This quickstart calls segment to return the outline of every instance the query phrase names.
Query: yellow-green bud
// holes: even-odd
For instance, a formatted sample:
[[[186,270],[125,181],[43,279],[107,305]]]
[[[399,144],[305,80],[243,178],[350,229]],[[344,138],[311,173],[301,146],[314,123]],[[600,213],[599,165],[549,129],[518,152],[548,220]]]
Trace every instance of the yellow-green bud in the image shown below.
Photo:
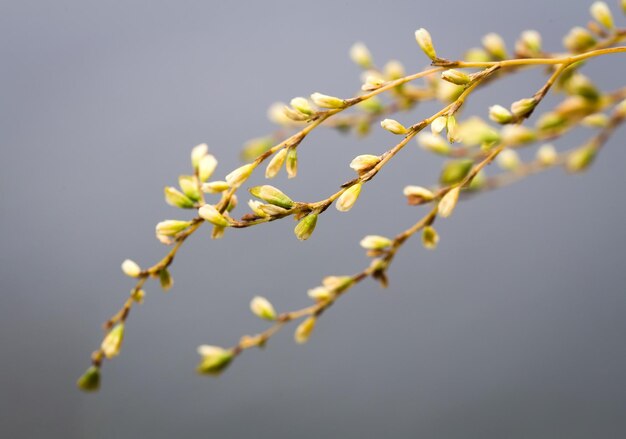
[[[272,158],[268,164],[266,169],[265,176],[267,178],[273,178],[277,175],[284,163],[287,155],[287,149],[283,148],[278,151]]]
[[[432,39],[430,34],[425,28],[421,28],[415,31],[415,37],[417,42],[419,46],[422,50],[431,60],[437,60],[437,55],[433,45]]]
[[[566,88],[569,93],[581,96],[586,99],[591,101],[595,101],[600,98],[601,94],[589,78],[582,74],[575,74],[567,81]]]
[[[213,224],[217,226],[226,227],[230,225],[230,224],[226,217],[219,212],[213,205],[205,204],[198,209],[198,213],[200,217]]]
[[[471,117],[459,125],[457,129],[457,136],[461,142],[468,146],[485,145],[489,146],[497,143],[500,139],[499,133],[493,128],[478,117]]]
[[[377,75],[370,75],[366,77],[366,78],[363,85],[362,84],[361,89],[364,91],[371,91],[376,90],[382,86],[385,82],[384,78],[381,77]]]
[[[489,33],[483,37],[481,41],[484,47],[490,55],[497,59],[507,59],[507,54],[506,49],[504,41],[501,36],[495,33]]]
[[[438,214],[442,217],[446,218],[450,216],[454,210],[458,201],[459,196],[460,192],[460,187],[456,186],[449,191],[443,196],[438,205]]]
[[[201,197],[201,193],[199,187],[198,179],[196,176],[181,175],[179,178],[179,184],[185,196],[194,201],[198,201]]]
[[[462,159],[460,160],[456,160],[445,163],[439,178],[440,182],[445,185],[452,185],[461,182],[468,174],[472,168],[473,164],[473,161],[469,159]]]
[[[453,143],[457,141],[458,131],[458,127],[456,119],[454,115],[446,117],[447,140],[451,143]]]
[[[551,166],[555,164],[559,155],[553,145],[549,144],[543,144],[537,151],[536,158],[542,165],[547,166]]]
[[[467,189],[476,191],[481,189],[484,188],[484,187],[487,182],[487,178],[485,173],[484,170],[480,170],[471,180],[469,184],[467,185]]]
[[[459,85],[465,85],[471,82],[471,77],[465,73],[461,71],[453,69],[445,70],[441,75],[442,79],[454,84]]]
[[[596,148],[593,147],[593,145],[585,145],[573,151],[568,155],[566,163],[566,169],[570,172],[580,172],[588,168],[593,161],[595,157],[596,153]]]
[[[590,9],[590,13],[593,18],[605,27],[610,30],[614,28],[614,23],[611,11],[605,2],[601,1],[596,1],[591,5]]]
[[[435,249],[439,241],[439,236],[435,229],[431,226],[425,226],[422,232],[422,242],[424,247],[428,249]]]
[[[287,113],[284,108],[288,108],[285,103],[281,102],[275,102],[268,108],[267,112],[267,116],[270,121],[276,124],[283,126],[288,126],[293,124],[293,120],[287,115]],[[251,158],[247,159],[251,161]]]
[[[606,127],[609,123],[609,117],[602,113],[595,113],[590,115],[589,115],[582,119],[581,122],[582,125],[593,128],[602,128]]]
[[[364,69],[369,69],[373,67],[373,60],[370,52],[368,48],[361,42],[357,42],[351,47],[350,52],[350,57],[352,61]]]
[[[535,132],[531,129],[525,126],[521,125],[506,125],[502,130],[501,134],[502,138],[502,142],[510,146],[524,144],[529,143],[535,141],[537,137]]]
[[[160,284],[162,288],[164,291],[168,291],[172,287],[174,282],[172,277],[168,269],[164,268],[159,271],[159,276]]]
[[[534,30],[526,30],[521,34],[516,46],[517,51],[523,53],[525,52],[534,55],[541,53],[541,48],[542,42],[540,33]]]
[[[506,149],[499,153],[496,159],[498,164],[502,169],[510,171],[514,171],[516,169],[521,165],[521,161],[517,152],[511,149]]]
[[[596,39],[589,31],[584,28],[580,27],[573,27],[569,32],[563,39],[563,43],[566,48],[570,51],[576,53],[582,52],[593,47],[596,43]]]
[[[322,285],[326,288],[335,292],[342,292],[354,284],[354,279],[350,276],[326,276],[322,281]]]
[[[211,239],[221,239],[224,235],[225,231],[225,227],[216,225],[214,225],[212,231],[211,235]]]
[[[435,89],[437,99],[445,103],[450,103],[455,101],[461,95],[465,88],[464,86],[460,86],[446,81],[442,81],[437,84],[436,91]]]
[[[299,221],[294,230],[296,237],[300,240],[305,240],[309,239],[315,229],[317,221],[318,215],[311,213]]]
[[[384,108],[382,103],[378,97],[374,96],[359,103],[357,106],[364,111],[375,114],[380,112]]]
[[[481,48],[471,48],[465,53],[464,58],[467,62],[488,62],[492,59],[485,50]]]
[[[534,109],[536,107],[537,103],[536,99],[532,98],[526,98],[513,102],[511,105],[511,111],[515,116],[520,117],[524,117],[531,113]]]
[[[274,143],[274,139],[271,137],[260,137],[251,139],[245,143],[240,154],[242,161],[247,162],[253,161],[259,156],[265,153],[272,147]],[[282,108],[280,111],[282,112]]]
[[[291,99],[290,104],[292,108],[301,113],[308,116],[313,115],[314,111],[309,102],[306,98],[301,97],[298,97]]]
[[[236,188],[240,186],[251,174],[255,168],[255,164],[252,163],[241,166],[230,173],[225,177],[226,181],[231,188]]]
[[[251,300],[250,304],[250,308],[253,314],[262,319],[273,321],[277,319],[277,314],[272,304],[265,298],[260,296],[256,296]]]
[[[616,106],[614,110],[615,111],[615,115],[620,118],[626,118],[626,99],[624,99],[618,104]]]
[[[201,158],[208,154],[208,146],[205,142],[196,146],[192,149],[191,156],[191,162],[194,169],[197,169],[199,165]]]
[[[77,381],[77,385],[81,390],[89,392],[96,391],[100,388],[100,379],[101,377],[100,372],[100,368],[96,366],[90,366],[85,372]]]
[[[124,323],[117,323],[108,333],[103,340],[101,345],[101,349],[106,358],[109,359],[119,355],[121,348],[124,336],[124,331],[125,327]]]
[[[358,173],[361,174],[366,172],[370,170],[378,164],[381,160],[379,156],[366,154],[367,155],[360,155],[354,158],[351,162],[349,166]]]
[[[205,182],[211,177],[215,170],[217,166],[217,160],[212,154],[207,154],[200,159],[198,167],[198,177],[201,182]]]
[[[310,119],[310,116],[300,112],[288,106],[284,106],[282,109],[283,115],[283,117],[291,121],[297,122],[301,122],[306,121]]]
[[[513,119],[513,114],[507,109],[499,105],[495,105],[490,107],[489,108],[489,118],[493,121],[500,124],[506,124],[510,123]]]
[[[165,187],[164,191],[165,201],[170,205],[174,207],[183,208],[190,208],[194,207],[194,201],[190,199],[190,198],[173,187]]]
[[[311,95],[311,99],[318,107],[332,109],[343,108],[346,104],[345,100],[341,99],[337,97],[327,95],[315,92]]]
[[[146,293],[143,289],[139,289],[135,288],[131,291],[131,297],[136,303],[141,304],[144,302],[145,297]]]
[[[173,220],[165,220],[157,224],[155,230],[157,235],[173,236],[186,229],[191,225],[191,221]]]
[[[448,118],[445,116],[440,116],[433,120],[430,126],[431,126],[431,132],[436,135],[440,134],[446,127]]]
[[[376,235],[366,235],[360,242],[360,246],[368,250],[382,250],[391,246],[393,242],[388,238],[382,236]]]
[[[287,149],[286,164],[286,171],[289,179],[297,177],[298,166],[297,147],[291,147]]]
[[[316,301],[322,302],[327,301],[333,298],[335,294],[331,290],[327,288],[322,286],[317,287],[312,289],[309,289],[307,293],[310,298]]]
[[[399,61],[395,60],[390,60],[384,67],[385,76],[389,80],[396,80],[401,78],[405,76],[405,70],[403,66]]]
[[[129,259],[125,259],[121,265],[122,270],[127,276],[135,278],[140,276],[141,273],[141,269],[139,265],[135,262]]]
[[[357,200],[360,194],[362,186],[361,181],[351,186],[344,191],[337,200],[336,205],[337,210],[343,212],[349,211],[353,206]]]
[[[541,115],[536,123],[536,128],[541,131],[546,131],[557,130],[565,126],[568,121],[568,119],[561,114],[554,112],[549,112]]]
[[[433,192],[423,187],[410,185],[412,186],[406,186],[403,191],[404,196],[407,197],[408,204],[415,205],[422,204],[422,203],[430,201],[434,198]]]
[[[295,331],[294,336],[295,341],[299,344],[303,344],[307,342],[315,326],[316,322],[316,318],[312,316],[307,318],[302,322],[298,326]]]
[[[446,156],[450,153],[451,147],[449,143],[444,138],[439,135],[426,132],[421,132],[417,139],[418,144],[423,148],[434,153]]]
[[[225,181],[213,181],[211,182],[203,183],[201,188],[203,192],[213,194],[220,193],[226,191],[231,186]]]
[[[281,191],[273,186],[267,185],[251,187],[249,191],[252,195],[266,202],[286,209],[290,209],[293,207],[294,203],[290,198]]]
[[[198,347],[198,352],[202,357],[201,361],[197,368],[197,371],[202,374],[211,375],[215,376],[220,374],[231,362],[234,356],[233,352],[216,346],[203,345]]]

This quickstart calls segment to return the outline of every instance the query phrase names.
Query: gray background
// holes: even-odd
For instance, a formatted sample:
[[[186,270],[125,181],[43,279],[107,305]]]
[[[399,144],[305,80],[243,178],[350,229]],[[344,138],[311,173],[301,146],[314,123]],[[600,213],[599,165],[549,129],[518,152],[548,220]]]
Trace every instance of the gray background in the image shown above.
[[[265,352],[247,352],[218,380],[194,375],[198,343],[233,344],[239,336],[265,327],[248,312],[248,302],[256,293],[268,296],[281,311],[309,303],[304,293],[327,274],[353,273],[368,263],[356,242],[367,233],[393,234],[411,224],[423,211],[405,205],[400,191],[405,184],[431,184],[439,161],[411,145],[365,189],[356,207],[348,215],[328,210],[311,240],[303,244],[293,238],[291,220],[228,234],[223,241],[211,241],[205,228],[186,244],[173,269],[175,288],[165,296],[151,283],[146,303],[132,312],[122,357],[105,365],[102,391],[96,395],[80,394],[73,385],[101,338],[100,324],[122,303],[132,283],[119,272],[119,263],[128,256],[147,266],[165,251],[152,235],[155,222],[181,215],[162,202],[162,188],[187,171],[190,147],[206,141],[220,160],[219,177],[238,164],[240,144],[272,129],[264,114],[271,102],[319,91],[348,97],[358,86],[358,70],[348,59],[347,50],[354,41],[365,40],[381,64],[396,57],[413,72],[428,61],[414,44],[413,31],[422,25],[430,29],[440,54],[454,59],[489,31],[499,31],[510,44],[527,26],[543,31],[546,48],[559,51],[561,36],[573,25],[588,21],[588,2],[403,1],[399,2],[318,1],[312,2],[0,1],[0,259],[0,430],[2,437],[116,438],[216,437],[337,438],[402,437],[447,438],[616,438],[626,436],[625,264],[624,130],[619,131],[588,174],[570,177],[558,170],[461,205],[452,218],[438,223],[442,243],[436,252],[425,252],[417,241],[408,243],[391,270],[391,287],[385,292],[368,280],[325,314],[308,346],[295,346],[290,332],[277,336]],[[321,130],[302,145],[300,178],[291,182],[282,177],[276,183],[295,199],[320,200],[351,176],[348,161],[360,152],[381,153],[396,139],[379,131],[364,142]],[[476,94],[467,110],[483,113],[488,105],[526,97],[542,83],[539,72],[528,72]],[[585,71],[611,90],[625,74],[623,56],[594,61]],[[432,112],[432,105],[398,117],[409,124]],[[569,137],[564,146],[581,142],[588,131]]]

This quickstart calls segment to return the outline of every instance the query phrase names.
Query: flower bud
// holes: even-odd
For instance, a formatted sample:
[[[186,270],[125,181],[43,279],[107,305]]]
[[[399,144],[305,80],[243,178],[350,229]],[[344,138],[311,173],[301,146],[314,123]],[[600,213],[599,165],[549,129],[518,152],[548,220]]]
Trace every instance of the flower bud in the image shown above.
[[[559,155],[553,145],[549,144],[544,144],[537,150],[536,157],[541,164],[545,166],[551,166],[555,164]]]
[[[484,47],[490,55],[497,59],[507,59],[507,54],[505,44],[501,36],[495,33],[489,33],[483,37],[481,41]]]
[[[510,123],[513,119],[513,115],[510,111],[503,107],[499,105],[496,105],[489,107],[489,118],[493,121],[500,124],[506,124]]]
[[[317,106],[321,108],[336,109],[345,107],[346,103],[345,100],[341,99],[337,97],[326,95],[316,92],[311,95],[311,99]]]
[[[492,59],[485,50],[481,48],[471,48],[465,53],[464,58],[467,62],[488,62]]]
[[[456,160],[445,163],[439,178],[440,183],[447,185],[451,185],[459,183],[466,177],[472,168],[473,164],[473,161],[469,159],[459,159],[461,160]]]
[[[141,305],[144,301],[146,293],[143,289],[139,289],[135,288],[132,290],[130,295],[133,301]]]
[[[157,224],[155,230],[157,235],[174,236],[180,232],[186,229],[191,225],[191,221],[171,220],[165,220]]]
[[[367,155],[360,155],[354,158],[351,162],[349,166],[359,174],[359,175],[363,173],[367,172],[377,165],[381,160],[379,156],[366,154]]]
[[[310,116],[307,115],[287,106],[282,107],[283,117],[291,121],[296,122],[302,122],[306,121],[310,119]]]
[[[272,304],[265,298],[260,296],[255,296],[250,303],[250,308],[253,314],[262,319],[269,320],[271,321],[276,320],[277,314]]]
[[[141,273],[141,269],[139,265],[135,262],[129,259],[125,259],[121,265],[122,270],[127,276],[135,278],[140,276]]]
[[[451,83],[458,85],[465,85],[471,82],[471,77],[465,73],[461,71],[453,69],[449,69],[441,73],[441,78]]]
[[[221,239],[224,235],[225,231],[225,227],[216,225],[214,225],[212,231],[211,235],[211,239]]]
[[[305,240],[309,239],[315,229],[317,221],[318,215],[311,213],[299,221],[294,230],[296,237],[300,240]]]
[[[268,203],[281,207],[285,209],[291,209],[295,203],[291,199],[278,189],[272,186],[268,185],[263,185],[250,188],[249,191],[252,195]]]
[[[106,358],[109,359],[119,355],[121,348],[123,340],[125,327],[124,323],[117,323],[108,333],[103,340],[101,345],[101,349]]]
[[[308,116],[313,115],[314,111],[309,102],[306,98],[300,97],[295,97],[290,102],[291,107],[297,111]]]
[[[511,146],[515,145],[519,145],[529,143],[535,141],[537,137],[536,133],[531,129],[522,125],[506,125],[502,130],[501,134],[502,138],[502,142],[506,144]]]
[[[554,112],[548,112],[541,115],[538,119],[535,126],[538,130],[542,132],[546,132],[558,130],[567,125],[568,119],[561,114]]]
[[[585,117],[581,120],[581,124],[587,127],[594,128],[602,128],[606,127],[609,123],[609,117],[602,113],[595,113]]]
[[[77,381],[77,385],[81,390],[89,392],[96,391],[100,388],[100,368],[96,366],[90,366],[85,372]]]
[[[421,132],[417,138],[418,144],[423,148],[434,153],[441,155],[447,156],[451,151],[451,147],[449,143],[444,138],[439,135],[426,132]]]
[[[265,176],[267,178],[273,178],[277,175],[284,163],[287,155],[287,149],[283,148],[278,151],[272,158],[268,164],[266,169]]]
[[[217,226],[226,227],[230,225],[230,224],[226,217],[219,212],[213,205],[205,204],[199,208],[198,213],[200,217],[209,222]]]
[[[614,28],[614,23],[612,15],[610,10],[606,3],[602,1],[596,1],[591,5],[590,10],[592,17],[606,28],[610,30]]]
[[[403,191],[404,196],[407,197],[407,200],[410,205],[417,205],[426,202],[430,201],[434,198],[434,194],[429,190],[423,187],[417,186],[406,186]]]
[[[458,201],[459,196],[460,192],[460,187],[456,186],[449,191],[443,196],[438,205],[438,213],[441,217],[446,218],[450,216],[455,208]]]
[[[566,169],[570,172],[580,172],[588,168],[593,161],[595,157],[596,153],[596,148],[593,147],[593,145],[585,145],[573,151],[568,155],[566,163]]]
[[[306,318],[303,322],[299,324],[295,331],[294,336],[295,341],[299,344],[303,344],[307,342],[315,326],[316,321],[315,317],[311,316],[311,317]]]
[[[295,178],[297,175],[298,165],[297,148],[293,147],[289,147],[287,151],[286,162],[286,171],[289,178]]]
[[[563,39],[563,43],[566,49],[572,52],[576,53],[583,52],[593,47],[596,43],[596,39],[589,31],[584,28],[580,27],[573,27],[569,32]]]
[[[366,235],[360,242],[360,246],[368,250],[382,250],[391,246],[393,242],[388,238],[382,236],[376,235]]]
[[[522,53],[526,53],[530,55],[538,55],[541,51],[541,44],[542,46],[541,36],[539,32],[532,30],[527,30],[521,33],[519,40],[516,45],[516,50]]]
[[[208,154],[208,146],[205,142],[196,146],[192,149],[191,156],[191,162],[194,169],[194,170],[198,168],[201,158]]]
[[[431,36],[427,30],[423,28],[419,28],[415,33],[415,37],[417,42],[419,46],[426,55],[433,61],[437,59],[437,55],[433,45]]]
[[[327,288],[322,286],[317,287],[312,289],[309,289],[307,293],[310,298],[316,301],[320,302],[324,302],[332,299],[336,295],[331,290]]]
[[[205,182],[211,177],[215,170],[217,166],[217,160],[212,154],[207,154],[200,159],[198,166],[198,177],[201,182]]]
[[[440,134],[446,127],[447,123],[447,117],[445,116],[440,116],[433,120],[431,124],[431,132],[436,135]]]
[[[496,143],[500,140],[500,135],[497,131],[478,117],[471,117],[459,125],[457,129],[457,136],[462,143],[468,146],[475,146],[479,145],[486,146],[490,146]]]
[[[384,119],[381,123],[381,127],[390,132],[397,135],[402,135],[407,133],[407,129],[401,124],[395,120],[391,119]]]
[[[202,191],[206,193],[214,194],[223,192],[229,189],[229,184],[225,181],[213,181],[211,182],[203,183],[201,187]]]
[[[251,174],[255,168],[255,164],[251,163],[242,166],[229,173],[225,178],[226,181],[231,188],[238,188]]]
[[[506,149],[499,153],[496,159],[498,164],[502,169],[510,171],[514,171],[516,169],[521,165],[521,161],[516,151],[510,149]]]
[[[194,201],[198,201],[201,197],[201,193],[199,189],[199,185],[198,180],[196,176],[192,176],[181,175],[179,178],[179,184],[185,196],[187,196],[190,200]]]
[[[267,117],[271,122],[281,126],[287,126],[292,125],[293,121],[287,114],[285,110],[288,107],[282,102],[275,102],[268,108],[267,113]]]
[[[201,361],[197,368],[197,371],[202,374],[217,376],[230,364],[234,357],[233,352],[217,346],[202,345],[198,347],[198,352],[202,357]]]
[[[435,249],[439,241],[439,236],[435,229],[431,226],[424,226],[422,233],[422,242],[424,247],[428,249]]]
[[[511,108],[511,112],[517,117],[525,117],[531,113],[534,109],[536,107],[537,103],[536,99],[532,98],[526,98],[518,100],[512,103]]]
[[[349,211],[353,206],[357,200],[360,194],[362,186],[361,181],[351,186],[344,191],[337,200],[336,205],[337,210],[343,212]]]
[[[326,276],[322,281],[322,285],[332,291],[339,293],[344,291],[354,284],[354,279],[350,276]]]
[[[370,75],[366,77],[366,78],[363,85],[362,84],[361,89],[364,91],[371,91],[376,90],[385,84],[385,80],[381,77],[377,75]]]
[[[363,43],[357,42],[351,47],[350,52],[350,57],[354,63],[358,65],[364,69],[369,69],[373,67],[373,60],[371,54],[369,50]]]
[[[384,72],[387,79],[391,81],[399,79],[405,76],[405,70],[403,66],[399,61],[395,60],[390,60],[384,67]]]
[[[183,208],[192,208],[194,205],[194,201],[173,187],[165,187],[164,192],[166,202],[170,205],[174,207]]]
[[[244,145],[240,154],[241,160],[245,162],[249,162],[253,161],[258,157],[266,152],[271,149],[274,144],[274,139],[270,136],[268,137],[260,137],[251,139],[247,141]]]
[[[575,74],[566,82],[566,88],[569,93],[581,96],[586,99],[590,101],[597,101],[601,97],[601,93],[599,91],[589,78],[582,74]]]
[[[159,271],[159,276],[160,284],[162,288],[164,291],[168,291],[172,287],[174,282],[168,269],[164,268]]]

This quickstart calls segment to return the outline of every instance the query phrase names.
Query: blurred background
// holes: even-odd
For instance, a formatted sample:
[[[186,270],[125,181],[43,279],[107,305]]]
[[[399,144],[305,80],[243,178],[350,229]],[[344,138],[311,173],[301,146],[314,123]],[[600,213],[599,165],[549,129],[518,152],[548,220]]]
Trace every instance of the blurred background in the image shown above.
[[[154,225],[160,220],[185,216],[163,202],[162,189],[188,171],[191,147],[206,141],[220,162],[216,176],[221,178],[238,165],[242,143],[273,130],[264,113],[271,103],[316,92],[349,97],[359,88],[359,70],[347,57],[354,41],[365,41],[380,66],[394,57],[416,72],[428,63],[414,41],[414,29],[428,27],[440,55],[456,59],[490,30],[502,34],[510,48],[521,31],[531,28],[541,31],[547,51],[561,51],[561,37],[573,26],[587,23],[589,1],[405,1],[227,2],[205,1],[5,1],[0,2],[0,291],[0,432],[3,437],[89,438],[180,437],[367,438],[371,437],[484,438],[620,438],[626,436],[626,354],[623,341],[626,328],[625,129],[618,131],[586,174],[569,176],[558,169],[460,205],[452,218],[437,223],[441,241],[436,252],[425,251],[417,240],[407,243],[391,269],[391,285],[386,291],[367,280],[325,314],[307,346],[294,345],[291,329],[273,339],[266,350],[246,352],[219,380],[195,375],[198,344],[232,345],[240,336],[266,327],[249,313],[248,302],[256,294],[268,297],[280,311],[309,304],[306,292],[326,275],[354,273],[369,263],[357,243],[366,234],[392,235],[413,223],[425,211],[406,205],[401,189],[408,184],[429,185],[436,180],[440,161],[411,144],[364,191],[354,209],[346,215],[329,208],[310,241],[297,242],[289,220],[227,234],[224,240],[212,241],[204,228],[185,244],[172,270],[175,286],[167,295],[151,282],[146,303],[131,312],[122,356],[104,366],[100,393],[83,395],[74,385],[101,339],[101,325],[124,301],[133,283],[119,271],[121,260],[131,258],[146,266],[161,258],[166,249],[154,239]],[[275,184],[297,200],[323,199],[353,175],[347,164],[359,153],[382,153],[397,139],[379,128],[364,141],[320,129],[301,146],[298,179],[279,178]],[[486,116],[487,106],[530,96],[542,82],[541,68],[477,91],[465,110]],[[624,84],[624,56],[612,56],[591,62],[583,71],[609,91]],[[436,106],[423,105],[397,119],[409,124],[431,114]],[[592,133],[587,130],[568,137],[559,147],[575,146]],[[615,7],[617,22],[626,22]]]

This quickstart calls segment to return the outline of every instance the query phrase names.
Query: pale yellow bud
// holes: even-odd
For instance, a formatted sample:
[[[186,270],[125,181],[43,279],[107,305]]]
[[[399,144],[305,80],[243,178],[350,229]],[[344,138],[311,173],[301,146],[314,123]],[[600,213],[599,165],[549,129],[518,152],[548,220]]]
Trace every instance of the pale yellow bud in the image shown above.
[[[282,207],[270,204],[262,204],[258,206],[266,215],[267,216],[284,216],[288,215],[289,212],[290,211]]]
[[[303,114],[308,115],[313,115],[314,111],[309,102],[306,98],[301,97],[297,97],[290,100],[290,105],[297,111]]]
[[[321,301],[319,302],[327,301],[333,298],[335,294],[327,288],[322,286],[317,287],[312,289],[309,289],[307,293],[310,298],[316,301]]]
[[[261,204],[259,201],[254,200],[250,200],[248,201],[248,205],[257,217],[265,217],[269,216],[261,209],[262,202]]]
[[[537,151],[536,158],[542,165],[547,166],[551,166],[555,164],[558,158],[558,154],[556,150],[553,145],[549,144],[543,144]]]
[[[351,162],[349,166],[359,174],[364,173],[370,170],[380,162],[380,157],[375,155],[371,155],[360,155],[354,158]]]
[[[591,5],[590,9],[590,13],[594,19],[608,29],[614,29],[614,23],[611,11],[605,2],[601,1],[596,1]]]
[[[500,124],[506,124],[510,123],[513,119],[513,115],[510,111],[503,107],[499,105],[496,105],[489,107],[489,117],[491,120]]]
[[[286,163],[285,165],[288,178],[294,178],[297,176],[298,166],[297,148],[291,147],[287,149]]]
[[[201,193],[199,187],[198,179],[196,176],[181,175],[179,178],[179,184],[185,196],[194,201],[198,201],[201,197]]]
[[[495,33],[489,33],[483,37],[481,41],[484,47],[494,58],[499,59],[503,59],[507,58],[507,54],[505,45],[504,41],[501,36]]]
[[[381,127],[390,132],[397,135],[402,135],[407,133],[407,128],[395,120],[391,119],[384,119],[381,123]]]
[[[500,136],[498,132],[480,118],[478,117],[472,117],[459,124],[457,131],[457,136],[461,142],[468,146],[478,146],[476,145],[490,146],[496,143],[500,140]]]
[[[305,240],[309,239],[315,229],[317,221],[318,215],[311,213],[299,221],[294,230],[295,236],[300,240]]]
[[[451,147],[449,143],[443,137],[439,135],[426,132],[421,132],[417,138],[418,144],[423,148],[427,150],[437,154],[447,156],[451,151]]]
[[[537,101],[533,98],[526,98],[513,102],[511,105],[511,111],[515,116],[520,117],[524,117],[531,113],[537,105]]]
[[[408,203],[412,205],[422,204],[422,203],[430,201],[434,198],[433,192],[423,187],[410,185],[412,186],[406,186],[403,191],[404,196],[407,197]]]
[[[315,326],[316,322],[316,318],[312,316],[307,318],[302,322],[298,326],[295,331],[294,336],[295,341],[299,344],[303,344],[307,342]]]
[[[510,171],[514,171],[516,169],[521,165],[521,161],[517,152],[511,149],[506,149],[499,153],[496,159],[498,164],[502,169]]]
[[[273,186],[267,185],[251,187],[249,191],[252,195],[268,203],[281,207],[285,209],[290,209],[293,207],[294,203],[290,198],[281,191]]]
[[[198,167],[198,177],[201,182],[205,182],[211,177],[215,170],[217,166],[217,160],[212,154],[207,154],[200,159]]]
[[[457,85],[465,85],[471,82],[471,77],[465,73],[461,71],[453,69],[450,69],[442,72],[441,77],[444,80]]]
[[[449,119],[445,116],[440,116],[435,119],[431,124],[431,132],[436,135],[440,134],[446,127],[447,125],[447,119]]]
[[[354,279],[350,276],[326,276],[322,281],[322,285],[326,288],[334,292],[338,292],[338,293],[342,292],[354,284]]]
[[[283,126],[287,126],[292,124],[292,119],[288,117],[285,112],[286,104],[281,102],[273,103],[268,109],[267,114],[268,119],[272,122],[279,125]]]
[[[362,185],[361,181],[351,186],[343,192],[337,200],[335,205],[337,209],[342,212],[349,211],[353,206],[357,200],[360,194]]]
[[[197,169],[202,158],[203,157],[208,154],[208,146],[205,142],[196,146],[192,149],[191,156],[191,162],[194,169]]]
[[[602,113],[595,113],[585,117],[581,120],[581,124],[588,127],[595,128],[603,128],[608,125],[610,120],[608,116]]]
[[[357,42],[351,47],[350,52],[350,57],[354,63],[358,65],[364,69],[369,69],[373,67],[373,60],[370,52],[368,48],[362,42]]]
[[[332,109],[343,108],[346,104],[345,100],[341,99],[337,97],[327,95],[315,92],[311,95],[311,99],[318,107]]]
[[[501,130],[502,142],[508,145],[519,145],[529,143],[535,141],[537,137],[535,132],[531,129],[522,125],[507,125]]]
[[[376,235],[366,235],[360,242],[360,246],[368,250],[382,250],[391,246],[393,242],[388,238],[382,236]]]
[[[396,80],[401,78],[405,76],[405,70],[403,66],[399,61],[395,60],[391,60],[385,65],[384,69],[385,75],[388,80]]]
[[[133,289],[131,292],[131,297],[136,303],[141,304],[144,302],[145,297],[146,293],[143,289]]]
[[[437,99],[445,103],[454,102],[462,93],[465,88],[464,86],[460,86],[446,81],[442,81],[437,84],[436,95]]]
[[[581,27],[573,27],[569,32],[563,39],[563,43],[566,48],[570,51],[576,53],[582,52],[592,47],[596,44],[596,40],[594,36],[586,29]]]
[[[470,159],[460,159],[451,161],[445,163],[440,174],[439,179],[440,182],[445,185],[452,185],[460,182],[468,175],[471,170],[474,162]]]
[[[250,303],[250,308],[253,314],[260,318],[271,321],[276,320],[277,314],[272,304],[265,298],[260,296],[255,296]]]
[[[157,235],[173,236],[186,229],[191,225],[191,221],[171,220],[165,220],[157,224],[155,230]]]
[[[214,194],[223,192],[230,188],[229,184],[225,181],[213,181],[211,182],[203,183],[201,187],[202,191],[206,193]]]
[[[217,226],[226,227],[230,225],[230,224],[226,217],[219,212],[214,206],[209,204],[205,204],[199,208],[198,213],[200,217],[213,224]]]
[[[265,176],[267,178],[274,178],[278,173],[282,167],[285,161],[287,154],[287,149],[283,148],[278,151],[272,158],[268,164],[266,169]]]
[[[173,187],[165,187],[164,192],[165,199],[168,204],[174,207],[183,208],[190,208],[194,207],[194,201],[190,199],[190,198]]]
[[[255,168],[255,164],[251,163],[242,166],[229,173],[225,178],[226,181],[231,188],[236,188],[240,186],[251,174]]]
[[[471,48],[466,52],[464,57],[466,61],[471,62],[489,62],[491,59],[490,55],[482,48]]]
[[[450,216],[454,210],[458,201],[459,196],[460,192],[460,187],[456,186],[449,191],[443,196],[438,205],[438,213],[441,217],[446,218]]]
[[[414,32],[417,43],[422,50],[431,60],[437,60],[437,55],[433,45],[432,39],[430,34],[425,28],[421,28]]]
[[[254,161],[258,157],[263,154],[267,152],[274,144],[274,139],[271,137],[259,137],[248,140],[244,145],[240,154],[241,159],[245,162],[249,162]]]
[[[119,355],[121,348],[124,336],[124,330],[125,328],[124,323],[117,323],[108,333],[103,340],[101,345],[101,349],[106,358],[109,359]]]
[[[439,236],[435,229],[431,226],[425,226],[422,232],[422,243],[425,248],[430,249],[435,249],[439,241]]]
[[[384,79],[377,75],[370,75],[366,77],[366,78],[363,85],[362,84],[361,89],[364,91],[371,91],[376,90],[386,83]]]
[[[121,268],[124,274],[128,275],[127,276],[135,278],[140,276],[141,272],[141,269],[139,265],[135,262],[129,259],[125,259],[121,265]]]
[[[520,52],[524,53],[524,52],[535,55],[541,52],[542,41],[540,33],[534,30],[526,30],[521,34],[516,46],[516,49]]]

